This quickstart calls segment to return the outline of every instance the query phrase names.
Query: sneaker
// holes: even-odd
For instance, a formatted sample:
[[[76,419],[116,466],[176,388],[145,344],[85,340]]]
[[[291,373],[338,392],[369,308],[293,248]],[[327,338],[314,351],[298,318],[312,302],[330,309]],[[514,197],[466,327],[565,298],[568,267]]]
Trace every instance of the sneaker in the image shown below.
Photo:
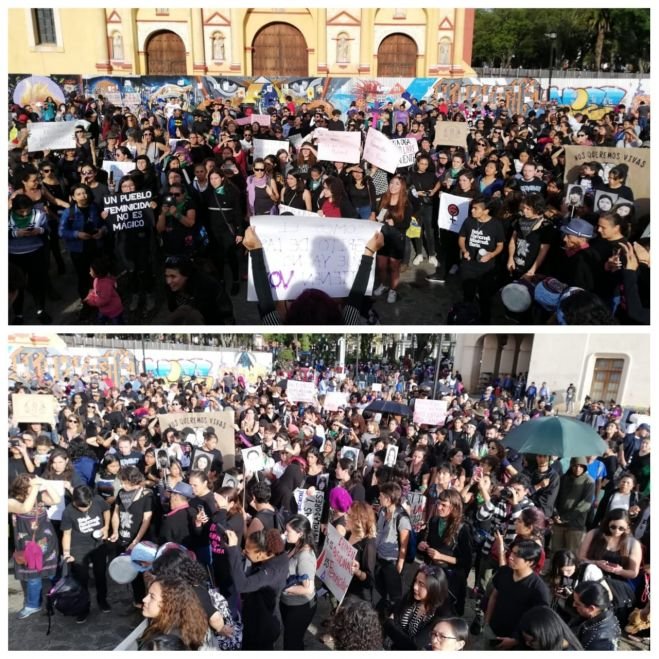
[[[35,608],[29,607],[25,607],[16,615],[17,619],[24,619],[40,611],[42,607]]]
[[[139,295],[134,293],[131,297],[128,307],[129,311],[134,312],[136,311],[139,305]]]
[[[381,283],[378,287],[373,290],[373,296],[379,296],[383,294],[387,289],[388,287]]]
[[[147,313],[152,311],[154,310],[156,306],[156,302],[155,297],[151,294],[147,294],[146,297],[145,305],[145,309]]]
[[[107,600],[104,600],[99,602],[99,607],[102,612],[107,613],[111,612],[111,608]]]
[[[87,619],[89,615],[89,611],[86,611],[82,613],[76,618],[76,623],[79,624],[83,624]]]
[[[395,303],[397,299],[397,293],[395,290],[391,289],[388,293],[387,298],[387,303]]]
[[[434,256],[430,256],[428,260],[429,264],[434,267],[437,267],[438,265],[438,261],[436,257]]]
[[[454,275],[458,273],[459,269],[459,265],[455,264],[450,268],[449,273],[450,275]]]
[[[425,278],[428,282],[442,285],[446,283],[444,276],[437,273],[436,273],[429,275]]]
[[[52,319],[46,311],[42,309],[37,311],[37,317],[40,323],[43,324],[51,324],[52,320]]]
[[[422,254],[418,254],[414,259],[413,261],[413,265],[416,266],[420,265],[423,261],[423,256]]]

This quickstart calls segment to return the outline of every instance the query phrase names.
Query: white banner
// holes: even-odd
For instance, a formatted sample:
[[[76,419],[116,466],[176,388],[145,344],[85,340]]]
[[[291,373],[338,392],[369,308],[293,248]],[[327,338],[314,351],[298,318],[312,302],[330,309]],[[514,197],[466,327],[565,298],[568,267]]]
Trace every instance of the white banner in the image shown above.
[[[352,564],[358,551],[345,538],[340,535],[333,526],[328,524],[326,541],[317,562],[317,575],[324,583],[328,589],[336,598],[340,604],[344,598],[353,577],[352,570]]]
[[[466,148],[467,144],[467,137],[469,133],[469,125],[465,122],[437,121],[435,125],[435,133],[434,146],[454,146]]]
[[[108,180],[117,184],[123,176],[136,169],[135,163],[131,161],[127,162],[110,161],[104,160],[102,164],[102,169],[108,173]]]
[[[400,155],[398,163],[398,167],[407,167],[415,163],[415,155],[419,149],[418,143],[415,138],[398,138],[391,141],[399,149]]]
[[[342,162],[352,164],[360,162],[361,132],[328,131],[320,135],[318,143],[318,159],[333,162]]]
[[[294,300],[305,290],[311,288],[320,289],[333,298],[343,298],[348,296],[360,264],[366,243],[380,227],[377,223],[358,220],[313,217],[308,215],[303,217],[254,216],[249,220],[263,245],[268,279],[275,300]],[[252,262],[250,258],[249,264],[248,301],[258,301],[254,290]],[[375,272],[372,268],[365,295],[371,295]]]
[[[47,394],[12,394],[12,418],[14,423],[45,423],[52,424],[56,421],[56,416],[59,410],[57,400],[53,395]]]
[[[325,396],[323,406],[325,410],[330,411],[337,411],[340,406],[346,406],[348,402],[348,394],[344,392],[328,392]]]
[[[287,399],[292,402],[304,402],[311,403],[315,402],[316,389],[314,382],[306,382],[288,379],[286,389]]]
[[[319,540],[321,519],[324,503],[324,491],[318,489],[313,496],[309,496],[304,488],[297,488],[293,494],[298,508],[298,512],[308,518],[311,524],[316,544]]]
[[[275,156],[279,150],[284,149],[287,153],[289,150],[289,145],[288,141],[269,140],[255,139],[253,140],[254,146],[254,152],[253,154],[254,158],[264,158],[269,155]]]
[[[318,213],[315,213],[300,209],[296,208],[283,204],[279,204],[279,215],[290,214],[296,216],[306,216],[319,217]]]
[[[363,158],[368,162],[387,172],[392,173],[396,171],[401,154],[398,147],[382,133],[374,129],[369,129],[367,133],[364,147]]]
[[[416,398],[414,404],[414,410],[413,419],[414,423],[430,425],[440,425],[444,423],[447,413],[447,401],[442,400],[422,399]]]
[[[458,234],[468,214],[471,200],[469,198],[461,197],[444,192],[440,193],[440,201],[438,217],[438,224],[440,229],[446,229]]]
[[[28,124],[28,141],[27,143],[29,152],[41,151],[47,149],[55,150],[72,149],[76,149],[75,131],[76,127],[80,125],[88,126],[88,122],[84,121],[67,121],[65,122],[40,122]]]

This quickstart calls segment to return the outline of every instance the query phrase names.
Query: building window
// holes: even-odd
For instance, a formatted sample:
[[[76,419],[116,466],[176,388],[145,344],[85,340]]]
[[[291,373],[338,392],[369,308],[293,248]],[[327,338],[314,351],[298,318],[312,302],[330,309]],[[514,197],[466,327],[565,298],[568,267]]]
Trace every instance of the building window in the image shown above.
[[[607,401],[618,399],[624,363],[624,359],[604,358],[596,359],[590,393],[591,398],[596,401],[601,400]]]
[[[32,9],[35,38],[35,45],[48,45],[57,43],[54,14],[52,9]]]

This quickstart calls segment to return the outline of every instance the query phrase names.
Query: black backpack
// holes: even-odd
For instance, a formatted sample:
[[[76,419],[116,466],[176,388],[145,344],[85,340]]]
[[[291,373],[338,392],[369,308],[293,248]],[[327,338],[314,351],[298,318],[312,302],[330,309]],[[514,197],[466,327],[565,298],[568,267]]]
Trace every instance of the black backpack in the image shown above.
[[[48,593],[47,598],[47,610],[49,621],[47,635],[51,632],[51,619],[56,610],[66,616],[78,616],[89,610],[90,604],[90,600],[88,590],[84,588],[74,577],[70,575],[69,566],[67,562],[63,560],[60,566],[60,577]]]

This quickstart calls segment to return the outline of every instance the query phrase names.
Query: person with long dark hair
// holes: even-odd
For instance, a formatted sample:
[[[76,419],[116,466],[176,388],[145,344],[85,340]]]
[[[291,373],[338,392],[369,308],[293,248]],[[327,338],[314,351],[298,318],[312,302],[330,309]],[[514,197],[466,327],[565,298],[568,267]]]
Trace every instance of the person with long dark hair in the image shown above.
[[[566,650],[575,651],[584,649],[578,639],[573,632],[557,613],[547,606],[536,606],[527,611],[519,621],[518,632],[521,637],[523,649],[538,651],[562,651]]]
[[[573,601],[574,607],[582,620],[574,629],[576,635],[584,650],[592,651],[597,650],[613,651],[618,649],[618,644],[621,634],[619,622],[614,614],[610,595],[604,585],[595,581],[585,581],[578,585],[573,595]]]
[[[436,268],[438,264],[436,253],[437,232],[436,221],[433,212],[434,200],[442,184],[436,178],[434,170],[431,166],[432,162],[430,156],[423,153],[417,156],[414,169],[408,179],[410,194],[417,199],[419,204],[417,209],[418,219],[421,226],[421,237],[412,238],[412,244],[416,254],[412,265],[420,265],[423,260],[423,246],[425,249],[429,264]]]
[[[464,650],[469,634],[469,629],[465,620],[461,618],[451,617],[452,618],[441,619],[437,622],[430,633],[431,643],[429,648],[433,651],[443,651],[452,652]]]

